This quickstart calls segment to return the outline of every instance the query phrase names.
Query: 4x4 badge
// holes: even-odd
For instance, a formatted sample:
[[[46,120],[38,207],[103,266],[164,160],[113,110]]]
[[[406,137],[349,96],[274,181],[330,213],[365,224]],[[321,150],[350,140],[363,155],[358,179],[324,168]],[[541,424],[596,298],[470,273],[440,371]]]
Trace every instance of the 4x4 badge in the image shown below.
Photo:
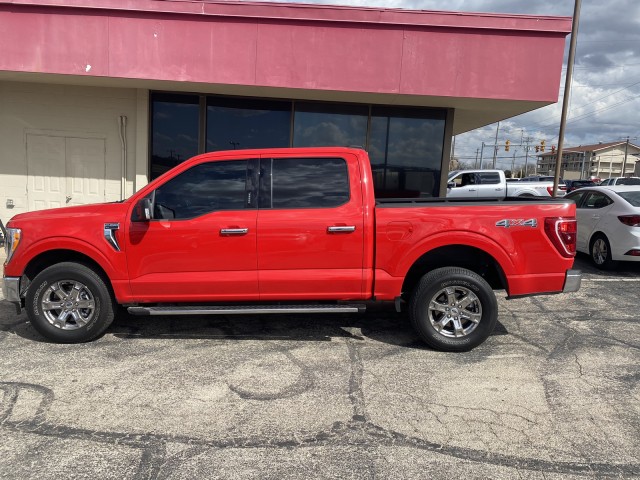
[[[509,228],[512,227],[530,227],[534,228],[537,227],[537,221],[534,217],[533,219],[527,219],[529,220],[521,219],[504,219],[496,222],[496,226],[499,227]]]

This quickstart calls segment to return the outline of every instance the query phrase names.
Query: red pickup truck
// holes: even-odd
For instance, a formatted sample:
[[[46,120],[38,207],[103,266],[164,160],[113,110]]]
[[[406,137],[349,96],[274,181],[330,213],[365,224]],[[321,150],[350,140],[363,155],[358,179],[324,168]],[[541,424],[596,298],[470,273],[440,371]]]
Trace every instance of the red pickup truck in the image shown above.
[[[509,297],[576,291],[580,287],[581,272],[572,269],[576,243],[575,204],[559,200],[456,201],[443,199],[375,199],[369,158],[364,150],[334,147],[231,151],[203,154],[178,165],[124,201],[18,214],[8,222],[3,290],[5,299],[26,310],[33,327],[50,341],[70,343],[92,340],[106,331],[120,307],[135,315],[185,315],[208,314],[350,312],[363,310],[368,302],[395,302],[398,310],[406,305],[412,324],[426,344],[441,350],[464,351],[479,345],[490,335],[497,321],[497,302],[493,289],[504,289]]]

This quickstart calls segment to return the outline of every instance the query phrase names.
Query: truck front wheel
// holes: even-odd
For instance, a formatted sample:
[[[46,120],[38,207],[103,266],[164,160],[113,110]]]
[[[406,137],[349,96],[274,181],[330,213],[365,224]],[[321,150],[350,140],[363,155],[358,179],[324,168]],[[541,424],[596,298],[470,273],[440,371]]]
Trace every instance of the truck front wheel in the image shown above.
[[[59,343],[77,343],[91,340],[102,334],[114,320],[114,301],[109,289],[101,276],[87,266],[72,262],[65,262],[48,267],[37,275],[31,283],[27,291],[25,305],[28,317],[34,328],[48,340]]]
[[[411,297],[409,305],[409,315],[411,323],[423,341],[433,348],[442,351],[468,351],[485,341],[494,329],[497,321],[497,302],[493,290],[483,278],[469,270],[456,267],[447,267],[434,270],[423,276]]]

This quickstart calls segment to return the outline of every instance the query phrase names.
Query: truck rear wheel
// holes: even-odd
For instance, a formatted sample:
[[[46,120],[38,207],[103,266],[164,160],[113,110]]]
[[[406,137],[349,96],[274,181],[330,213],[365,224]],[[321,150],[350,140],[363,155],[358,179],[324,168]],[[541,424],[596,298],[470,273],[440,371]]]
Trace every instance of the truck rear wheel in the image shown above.
[[[48,267],[37,275],[27,290],[25,306],[29,320],[35,329],[48,340],[59,343],[77,343],[91,340],[99,336],[107,329],[114,319],[114,301],[110,291],[102,277],[89,267],[73,262],[65,262]]]
[[[484,279],[472,271],[456,267],[447,267],[434,270],[423,276],[411,297],[409,305],[409,315],[411,323],[423,341],[433,348],[442,351],[468,351],[485,341],[494,329],[497,322],[497,302],[494,292]]]

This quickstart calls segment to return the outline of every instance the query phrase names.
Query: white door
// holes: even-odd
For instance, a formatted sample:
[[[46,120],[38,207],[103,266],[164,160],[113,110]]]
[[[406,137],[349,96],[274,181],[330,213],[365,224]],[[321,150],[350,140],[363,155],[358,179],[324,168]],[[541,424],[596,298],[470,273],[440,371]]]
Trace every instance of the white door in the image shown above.
[[[28,175],[27,184],[28,207],[29,211],[61,207],[65,205],[66,199],[65,171],[66,167],[65,152],[65,138],[45,135],[38,135],[28,134],[26,139],[27,157],[27,171]]]
[[[79,205],[105,202],[105,140],[94,138],[80,138],[66,137],[66,181],[67,205]]]
[[[86,138],[40,134],[27,134],[27,169],[28,176],[27,185],[28,207],[29,211],[66,206],[105,202],[105,140],[101,138]]]

